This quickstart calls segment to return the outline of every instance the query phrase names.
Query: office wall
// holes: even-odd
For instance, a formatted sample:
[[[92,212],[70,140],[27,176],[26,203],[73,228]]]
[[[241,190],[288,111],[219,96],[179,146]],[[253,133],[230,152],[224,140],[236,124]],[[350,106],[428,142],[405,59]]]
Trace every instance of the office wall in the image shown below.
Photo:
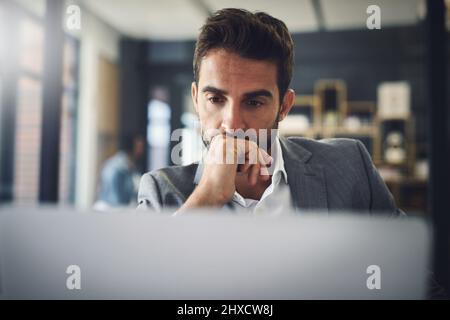
[[[80,67],[79,75],[80,91],[78,111],[77,144],[77,155],[75,203],[80,207],[87,207],[91,206],[95,199],[97,175],[98,177],[97,163],[99,159],[97,159],[98,142],[97,138],[98,128],[98,103],[99,65],[101,57],[113,63],[118,62],[119,48],[119,42],[120,34],[112,28],[101,21],[87,10],[83,10],[82,19],[82,32],[80,32]]]

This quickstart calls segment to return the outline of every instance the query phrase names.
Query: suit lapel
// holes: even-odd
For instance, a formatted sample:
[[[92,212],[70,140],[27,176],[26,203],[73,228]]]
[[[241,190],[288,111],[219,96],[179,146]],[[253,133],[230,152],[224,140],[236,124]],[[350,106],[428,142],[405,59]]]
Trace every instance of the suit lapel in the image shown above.
[[[313,154],[299,145],[280,136],[280,140],[283,152],[284,163],[288,178],[288,182],[294,206],[297,211],[319,209],[328,211],[327,195],[324,171],[321,165],[307,163]]]

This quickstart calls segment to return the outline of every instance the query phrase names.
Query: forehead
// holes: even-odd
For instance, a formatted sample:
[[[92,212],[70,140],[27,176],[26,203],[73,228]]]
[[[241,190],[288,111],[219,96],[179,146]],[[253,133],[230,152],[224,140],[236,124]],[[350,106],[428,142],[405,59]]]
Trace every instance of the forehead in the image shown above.
[[[208,85],[216,86],[223,89],[229,89],[234,86],[238,86],[243,89],[262,88],[272,88],[277,86],[277,68],[275,63],[265,60],[255,60],[241,57],[238,55],[222,49],[209,50],[207,55],[201,60],[199,78],[199,86]],[[222,87],[227,86],[227,88]]]

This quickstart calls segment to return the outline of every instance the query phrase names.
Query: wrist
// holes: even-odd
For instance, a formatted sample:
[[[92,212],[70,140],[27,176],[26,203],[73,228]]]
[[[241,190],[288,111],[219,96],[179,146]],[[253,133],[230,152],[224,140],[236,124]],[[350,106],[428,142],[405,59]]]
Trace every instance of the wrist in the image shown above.
[[[230,200],[219,191],[212,191],[213,189],[209,187],[199,184],[195,189],[191,195],[187,200],[185,204],[189,207],[220,207],[226,204]]]

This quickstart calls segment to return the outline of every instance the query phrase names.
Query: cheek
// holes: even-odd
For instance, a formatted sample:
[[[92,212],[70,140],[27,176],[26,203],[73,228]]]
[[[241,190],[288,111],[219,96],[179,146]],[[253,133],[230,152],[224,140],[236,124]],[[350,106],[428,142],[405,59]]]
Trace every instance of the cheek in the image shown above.
[[[220,111],[216,110],[210,106],[205,102],[203,102],[203,101],[199,103],[199,116],[202,127],[207,128],[219,128],[222,120],[222,116]]]
[[[243,112],[243,116],[245,121],[249,127],[257,128],[263,128],[271,126],[275,120],[277,116],[277,112],[278,110],[274,107],[267,108],[263,108],[254,110],[250,110]]]

